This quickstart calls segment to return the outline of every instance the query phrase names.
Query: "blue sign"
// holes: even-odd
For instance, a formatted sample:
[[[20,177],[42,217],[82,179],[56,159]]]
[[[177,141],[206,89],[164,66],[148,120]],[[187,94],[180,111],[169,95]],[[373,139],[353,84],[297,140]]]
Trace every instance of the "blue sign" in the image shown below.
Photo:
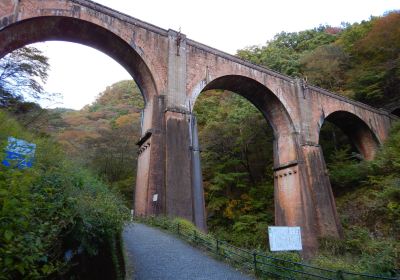
[[[8,167],[12,167],[22,169],[31,168],[33,164],[36,147],[36,145],[23,140],[12,137],[8,137],[8,145],[6,148],[6,156],[2,163],[4,165]]]

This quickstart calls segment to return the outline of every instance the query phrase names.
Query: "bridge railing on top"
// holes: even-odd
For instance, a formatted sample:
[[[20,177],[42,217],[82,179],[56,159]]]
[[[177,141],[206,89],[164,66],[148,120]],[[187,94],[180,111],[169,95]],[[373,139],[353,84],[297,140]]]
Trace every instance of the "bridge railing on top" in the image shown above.
[[[264,276],[268,279],[300,279],[313,280],[317,279],[336,280],[359,280],[378,279],[395,280],[399,278],[350,272],[346,271],[326,269],[288,260],[283,259],[248,250],[234,246],[226,242],[202,233],[195,229],[189,227],[183,223],[172,223],[163,219],[153,218],[147,218],[145,219],[137,219],[142,222],[148,222],[152,225],[165,229],[176,234],[187,241],[212,253],[242,268],[254,273],[258,276]]]

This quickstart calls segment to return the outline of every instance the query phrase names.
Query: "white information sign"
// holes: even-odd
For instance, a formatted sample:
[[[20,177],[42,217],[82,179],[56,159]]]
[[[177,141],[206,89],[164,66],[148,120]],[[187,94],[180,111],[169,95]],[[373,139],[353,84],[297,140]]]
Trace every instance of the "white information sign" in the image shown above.
[[[156,202],[158,199],[158,194],[154,194],[153,197],[153,202]]]
[[[273,226],[269,226],[268,230],[270,249],[272,251],[302,251],[301,231],[301,227],[293,227]]]

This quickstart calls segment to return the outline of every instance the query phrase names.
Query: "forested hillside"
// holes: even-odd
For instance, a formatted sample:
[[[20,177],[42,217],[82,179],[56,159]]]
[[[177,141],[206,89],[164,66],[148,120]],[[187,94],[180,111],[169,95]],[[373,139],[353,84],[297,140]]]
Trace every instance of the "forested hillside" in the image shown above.
[[[363,102],[379,107],[392,102],[398,102],[400,98],[400,60],[399,56],[400,36],[399,28],[400,24],[400,11],[393,11],[381,17],[373,17],[369,20],[353,24],[344,24],[340,27],[321,26],[314,29],[291,33],[282,32],[278,34],[263,47],[255,46],[238,51],[238,56],[254,63],[263,65],[287,75],[302,77],[312,84],[334,91]]]
[[[143,99],[134,81],[122,81],[108,87],[100,94],[92,104],[88,105],[79,111],[52,110],[48,113],[50,118],[46,130],[56,138],[70,157],[91,169],[92,171],[123,194],[129,208],[133,207],[133,193],[136,175],[137,153],[136,143],[140,137],[140,112],[143,107]]]

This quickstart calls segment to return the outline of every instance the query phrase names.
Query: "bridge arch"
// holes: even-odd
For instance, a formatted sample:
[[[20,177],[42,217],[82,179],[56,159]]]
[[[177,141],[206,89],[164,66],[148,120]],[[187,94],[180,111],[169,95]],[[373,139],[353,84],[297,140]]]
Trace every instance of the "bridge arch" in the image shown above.
[[[145,103],[152,98],[150,97],[158,94],[157,88],[153,74],[140,54],[123,39],[113,32],[101,26],[91,22],[73,17],[61,16],[41,16],[27,19],[11,24],[0,30],[0,58],[17,49],[29,44],[46,41],[64,41],[76,43],[92,47],[104,53],[112,58],[127,70],[137,83],[142,93]]]
[[[263,115],[272,128],[274,135],[273,153],[274,157],[274,194],[275,216],[275,224],[282,226],[301,226],[304,233],[303,240],[306,248],[314,248],[316,245],[316,241],[309,237],[316,234],[317,229],[315,224],[309,223],[317,213],[314,212],[312,196],[306,185],[307,178],[301,149],[300,150],[298,135],[292,120],[283,102],[279,99],[277,95],[266,86],[255,79],[246,76],[238,75],[223,75],[207,83],[201,82],[197,88],[198,91],[193,92],[191,101],[194,105],[198,96],[203,92],[210,90],[226,90],[240,95],[252,103]]]
[[[324,122],[328,121],[332,123],[336,126],[340,128],[349,138],[355,147],[361,154],[365,160],[371,160],[373,159],[380,144],[380,142],[376,135],[367,123],[355,114],[347,111],[342,111],[341,110],[332,112],[324,118],[319,128],[318,135],[320,135],[320,130]]]
[[[295,127],[289,114],[284,105],[274,93],[269,88],[252,78],[241,75],[223,75],[207,83],[203,81],[197,86],[192,94],[191,103],[192,109],[201,93],[210,90],[226,90],[240,95],[245,98],[255,106],[263,115],[272,128],[274,133],[274,165],[276,169],[283,164],[297,160],[298,155],[295,143],[296,141],[294,136],[295,132]]]
[[[136,207],[136,214],[148,215],[162,213],[190,218],[192,214],[192,198],[190,188],[190,145],[188,108],[193,106],[198,94],[209,89],[222,89],[235,92],[245,97],[261,111],[274,130],[274,162],[276,225],[301,225],[305,251],[311,252],[317,249],[317,236],[331,235],[338,236],[339,225],[321,148],[318,144],[319,130],[325,120],[332,120],[348,129],[353,139],[361,139],[359,147],[368,152],[368,138],[373,147],[377,136],[380,142],[386,139],[390,126],[395,118],[384,112],[335,94],[250,63],[192,40],[178,32],[163,29],[123,14],[88,0],[0,0],[0,58],[15,49],[30,43],[47,40],[65,40],[91,46],[111,56],[131,73],[141,90],[146,102],[143,122],[144,134],[140,142],[141,152],[137,190],[140,185],[140,207]],[[182,169],[177,172],[175,166],[179,155]],[[353,132],[347,121],[361,128]],[[342,114],[333,112],[339,110],[349,111]],[[158,198],[157,204],[153,198],[156,193]]]

